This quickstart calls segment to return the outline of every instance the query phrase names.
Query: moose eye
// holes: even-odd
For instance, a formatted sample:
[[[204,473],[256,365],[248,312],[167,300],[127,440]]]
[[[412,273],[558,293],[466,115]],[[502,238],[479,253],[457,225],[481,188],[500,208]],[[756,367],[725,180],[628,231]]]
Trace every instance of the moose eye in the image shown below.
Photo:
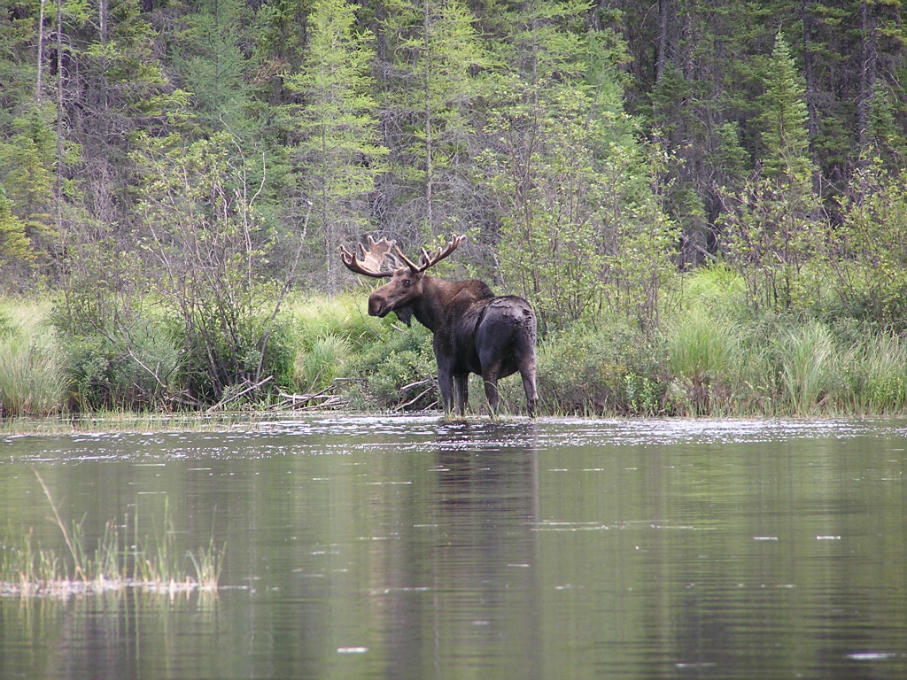
[[[410,279],[404,279],[402,282],[403,287],[407,288],[411,286],[412,282]]]

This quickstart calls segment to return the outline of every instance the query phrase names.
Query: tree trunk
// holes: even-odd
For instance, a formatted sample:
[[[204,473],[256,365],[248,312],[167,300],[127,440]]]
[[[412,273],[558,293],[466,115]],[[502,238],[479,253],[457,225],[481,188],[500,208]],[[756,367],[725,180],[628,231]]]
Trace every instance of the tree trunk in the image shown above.
[[[64,133],[63,124],[64,111],[63,88],[64,75],[63,70],[63,43],[62,36],[63,32],[62,21],[62,0],[57,0],[56,11],[57,87],[57,113],[56,136],[56,169],[55,198],[57,235],[61,236],[63,232],[62,186],[63,182],[63,137]]]
[[[46,0],[41,0],[40,4],[39,23],[38,30],[37,61],[36,84],[35,97],[36,103],[40,103],[42,96],[43,54],[44,32],[44,25]]]
[[[858,144],[861,154],[871,141],[871,123],[872,101],[876,75],[877,51],[877,32],[876,19],[870,7],[870,3],[865,0],[861,2],[860,11],[861,37],[859,94],[857,102]]]
[[[425,185],[426,219],[429,235],[434,236],[433,222],[432,197],[432,176],[433,172],[432,153],[431,111],[430,88],[431,53],[430,36],[430,13],[429,0],[424,0],[423,7],[424,53],[425,64],[424,69],[425,129],[426,171]]]

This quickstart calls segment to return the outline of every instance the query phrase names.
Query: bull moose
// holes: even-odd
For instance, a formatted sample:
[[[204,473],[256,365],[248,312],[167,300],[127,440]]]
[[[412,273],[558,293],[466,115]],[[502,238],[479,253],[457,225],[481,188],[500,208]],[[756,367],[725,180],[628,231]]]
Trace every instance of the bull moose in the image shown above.
[[[534,311],[527,300],[514,296],[495,296],[486,284],[477,280],[448,281],[428,274],[427,270],[452,253],[467,239],[463,235],[454,237],[447,246],[432,254],[423,248],[418,265],[410,260],[393,240],[368,238],[368,250],[360,242],[358,257],[341,245],[341,258],[345,266],[353,272],[372,277],[389,277],[390,281],[374,290],[368,299],[368,313],[373,316],[383,317],[393,310],[399,319],[409,325],[413,316],[433,333],[433,346],[438,368],[438,380],[445,410],[449,413],[453,411],[454,385],[456,389],[456,413],[463,417],[468,396],[468,374],[477,373],[483,378],[486,396],[493,416],[500,405],[497,380],[519,371],[522,378],[529,415],[533,417],[537,400],[535,347],[537,322]],[[391,266],[391,270],[383,269],[385,262]]]

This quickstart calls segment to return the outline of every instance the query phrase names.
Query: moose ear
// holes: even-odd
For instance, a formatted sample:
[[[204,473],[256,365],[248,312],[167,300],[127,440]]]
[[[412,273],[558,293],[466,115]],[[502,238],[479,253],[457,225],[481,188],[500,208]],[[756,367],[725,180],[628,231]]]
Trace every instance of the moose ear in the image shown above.
[[[400,307],[393,310],[400,321],[406,324],[408,327],[411,326],[411,319],[413,312],[412,307],[408,305],[405,305]]]

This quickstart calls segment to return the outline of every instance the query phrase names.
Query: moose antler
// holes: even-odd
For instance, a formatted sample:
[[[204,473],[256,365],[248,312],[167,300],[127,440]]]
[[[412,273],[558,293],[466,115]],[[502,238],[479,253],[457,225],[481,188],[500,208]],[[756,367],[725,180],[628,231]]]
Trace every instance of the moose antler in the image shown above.
[[[398,255],[409,268],[415,273],[422,272],[429,268],[448,256],[458,248],[467,239],[464,234],[459,236],[454,236],[446,247],[439,249],[436,253],[432,255],[423,247],[421,251],[420,263],[417,265],[410,260],[401,250],[398,246],[394,246]]]
[[[391,250],[396,247],[396,242],[382,237],[379,241],[375,241],[373,237],[369,234],[368,239],[369,247],[367,251],[361,243],[357,244],[361,259],[348,250],[345,246],[340,245],[341,259],[344,265],[353,272],[377,278],[392,276],[393,271],[382,271],[381,267],[387,257],[396,268],[396,258]]]

